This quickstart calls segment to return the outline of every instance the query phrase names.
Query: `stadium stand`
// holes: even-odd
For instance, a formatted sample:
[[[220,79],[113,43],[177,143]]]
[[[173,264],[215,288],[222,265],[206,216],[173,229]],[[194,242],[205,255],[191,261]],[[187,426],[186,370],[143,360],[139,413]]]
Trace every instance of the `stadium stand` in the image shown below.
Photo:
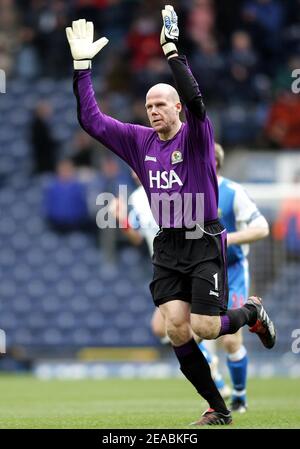
[[[34,1],[17,1],[6,2],[6,7],[18,12],[18,20],[13,16],[12,29],[21,30],[19,41],[13,47],[2,45],[1,50],[7,57],[7,92],[0,95],[0,264],[0,328],[6,329],[8,350],[18,347],[25,348],[30,357],[41,356],[46,350],[48,355],[71,354],[76,349],[87,346],[151,346],[159,344],[150,332],[150,318],[153,308],[148,288],[151,271],[150,263],[145,254],[136,248],[120,245],[115,263],[107,263],[103,248],[96,245],[94,236],[88,232],[57,233],[49,229],[43,217],[42,190],[50,175],[33,175],[34,167],[29,131],[35,107],[42,100],[51,103],[54,112],[49,118],[49,127],[60,148],[59,159],[72,156],[70,145],[78,129],[75,98],[72,92],[71,63],[64,34],[64,25],[82,13],[95,19],[97,33],[106,31],[115,51],[95,63],[93,79],[105,110],[118,118],[130,121],[135,112],[129,108],[136,101],[142,101],[147,88],[158,79],[171,81],[167,66],[152,47],[153,54],[137,54],[136,39],[144,38],[148,44],[159,39],[159,32],[152,23],[136,20],[146,14],[155,18],[160,9],[157,2],[132,0],[125,2],[95,2],[82,11],[79,2],[41,2],[42,8],[34,8]],[[286,68],[290,57],[300,53],[299,10],[297,1],[229,1],[236,12],[235,17],[224,14],[224,1],[201,0],[190,2],[178,1],[185,23],[192,25],[182,37],[182,45],[207,96],[207,106],[214,123],[217,137],[229,152],[234,147],[239,148],[226,167],[229,175],[239,181],[276,183],[281,178],[275,169],[275,156],[287,151],[278,145],[266,154],[257,151],[270,143],[264,134],[268,113],[276,99],[274,92],[281,74],[276,70],[279,63]],[[285,249],[271,236],[253,246],[250,258],[253,277],[253,289],[264,298],[271,316],[280,317],[276,322],[279,338],[274,354],[282,354],[290,350],[292,330],[298,327],[300,279],[299,274],[300,260],[289,261]],[[263,204],[263,211],[273,224],[279,207]],[[247,348],[254,352],[258,350],[258,342],[245,332]],[[244,167],[242,147],[253,148],[255,152]],[[244,30],[245,44],[232,41],[233,31]],[[269,33],[281,41],[275,47],[265,36]],[[292,151],[299,154],[300,140]],[[50,51],[54,44],[62,53]],[[268,4],[269,17],[262,3]],[[200,78],[205,67],[206,78]],[[268,19],[272,14],[275,20],[271,23]],[[251,22],[251,14],[258,19]],[[154,22],[160,27],[160,18]]]

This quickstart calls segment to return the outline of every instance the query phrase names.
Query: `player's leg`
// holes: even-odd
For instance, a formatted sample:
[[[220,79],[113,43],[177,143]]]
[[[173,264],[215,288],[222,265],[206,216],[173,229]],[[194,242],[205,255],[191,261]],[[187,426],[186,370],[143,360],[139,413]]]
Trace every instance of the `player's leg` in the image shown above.
[[[246,388],[247,384],[247,372],[248,360],[247,351],[243,343],[242,332],[241,328],[236,334],[223,336],[220,340],[227,354],[227,364],[229,371],[233,388],[232,394],[231,407],[230,407],[232,411],[237,411],[241,413],[246,412],[247,408]]]
[[[164,319],[167,334],[173,346],[177,347],[182,345],[191,340],[193,337],[190,324],[190,306],[189,302],[177,299],[170,299],[170,301],[165,300],[159,307],[159,310]]]
[[[167,335],[166,330],[165,321],[158,307],[156,307],[152,316],[151,323],[151,328],[154,335],[159,338],[161,343],[164,344],[170,343],[169,337]]]
[[[243,413],[247,410],[246,392],[248,359],[246,347],[243,344],[242,330],[240,329],[236,334],[230,335],[225,335],[219,339],[227,354],[227,363],[231,379],[233,390],[231,406],[231,410]],[[228,309],[233,310],[244,305],[248,296],[249,288],[249,270],[247,259],[229,265],[228,269],[229,295]]]
[[[191,382],[198,392],[209,404],[210,408],[221,414],[224,418],[224,425],[227,418],[231,423],[230,415],[224,402],[211,376],[211,372],[207,361],[194,340],[190,324],[190,303],[174,299],[163,303],[159,307],[162,314],[165,319],[167,334],[171,342],[176,355],[180,364],[180,368],[187,379]]]
[[[247,300],[245,305],[235,310],[229,310],[221,316],[208,316],[200,314],[191,314],[191,323],[193,331],[196,335],[203,339],[214,339],[226,334],[234,334],[243,326],[248,325],[251,332],[257,333],[264,346],[270,349],[274,346],[276,337],[274,326],[262,305],[261,299],[257,297],[253,296]]]
[[[210,235],[205,233],[199,241],[199,249],[201,249],[201,241],[206,244],[205,248],[207,260],[196,266],[193,273],[192,292],[191,324],[193,332],[200,338],[209,340],[217,338],[223,335],[234,334],[243,326],[248,325],[251,332],[255,332],[261,340],[264,346],[269,349],[274,346],[276,337],[274,326],[262,305],[261,299],[255,296],[249,297],[244,306],[233,310],[227,310],[228,294],[227,264],[226,261],[226,236],[223,234],[214,235],[211,231]],[[210,229],[214,231],[214,224]]]
[[[212,377],[220,393],[224,399],[228,399],[231,395],[231,391],[230,387],[226,384],[222,374],[219,369],[219,359],[214,349],[208,348],[209,344],[215,340],[205,341],[202,340],[198,345],[200,349],[205,357],[210,367]]]
[[[256,333],[262,342],[264,346],[270,349],[274,346],[276,339],[276,334],[274,326],[263,306],[261,299],[255,296],[249,297],[244,306],[234,310],[227,310],[228,292],[227,276],[226,243],[226,233],[218,232],[218,225],[214,223],[205,228],[205,232],[201,240],[205,238],[208,246],[210,241],[211,252],[209,253],[210,257],[215,256],[215,258],[210,260],[206,263],[204,272],[199,272],[195,275],[204,281],[204,292],[194,287],[193,299],[205,301],[209,304],[209,300],[214,296],[219,299],[220,305],[220,324],[218,332],[213,336],[217,326],[215,319],[210,332],[207,326],[209,320],[204,316],[198,319],[198,323],[194,322],[195,326],[198,330],[193,329],[198,336],[205,334],[210,336],[201,338],[211,339],[228,334],[234,334],[242,327],[246,325],[250,327],[250,331]],[[206,315],[198,309],[198,315]]]
[[[227,424],[231,422],[231,417],[221,396],[212,379],[209,366],[193,337],[190,322],[191,280],[189,273],[191,269],[189,262],[191,254],[198,258],[201,254],[195,246],[194,241],[185,240],[185,232],[174,230],[165,230],[158,234],[154,240],[153,266],[154,270],[153,277],[150,288],[155,305],[159,307],[165,320],[167,333],[170,339],[181,370],[185,376],[192,384],[201,396],[208,401],[210,407],[218,411],[218,416],[212,416],[211,412],[207,412],[203,418],[211,424]],[[192,267],[195,261],[192,260]]]
[[[214,354],[209,351],[206,344],[202,340],[198,345],[209,365],[211,370],[212,377],[220,393],[224,399],[230,398],[231,393],[231,389],[226,385],[222,375],[218,368],[218,357]],[[164,344],[170,343],[170,339],[167,335],[165,321],[161,312],[157,306],[154,311],[151,321],[151,328],[154,335],[159,338],[161,343]],[[194,335],[195,340],[197,340]]]

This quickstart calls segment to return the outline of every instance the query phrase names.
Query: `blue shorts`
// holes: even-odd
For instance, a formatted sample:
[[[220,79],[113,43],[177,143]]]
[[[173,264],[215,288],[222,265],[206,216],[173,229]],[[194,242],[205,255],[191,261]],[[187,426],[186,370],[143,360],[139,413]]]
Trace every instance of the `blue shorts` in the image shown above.
[[[228,280],[229,294],[228,309],[235,309],[243,306],[248,299],[249,291],[249,276],[248,259],[237,261],[237,262],[228,266]]]

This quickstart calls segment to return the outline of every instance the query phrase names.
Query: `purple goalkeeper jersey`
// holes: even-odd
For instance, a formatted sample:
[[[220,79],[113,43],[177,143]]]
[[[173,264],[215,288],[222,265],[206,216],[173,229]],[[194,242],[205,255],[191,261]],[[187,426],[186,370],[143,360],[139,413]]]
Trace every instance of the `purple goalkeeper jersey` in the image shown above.
[[[203,218],[205,222],[217,219],[218,187],[215,166],[214,139],[212,126],[207,116],[202,120],[185,107],[186,121],[172,139],[165,141],[160,140],[159,136],[152,128],[133,124],[123,123],[101,112],[96,101],[91,79],[91,70],[75,71],[74,80],[74,90],[77,97],[79,122],[85,131],[123,159],[137,174],[145,190],[155,219],[160,226],[169,227],[178,227],[178,213],[185,214],[184,199],[186,199],[187,209],[191,207],[192,211],[187,214],[193,220],[183,219],[182,226],[187,226],[199,222],[196,208],[200,193],[204,201],[204,207]],[[181,213],[175,205],[170,203],[171,216],[169,226],[163,216],[164,205],[168,208],[168,198],[183,199]],[[163,198],[160,209],[156,201],[159,197]]]

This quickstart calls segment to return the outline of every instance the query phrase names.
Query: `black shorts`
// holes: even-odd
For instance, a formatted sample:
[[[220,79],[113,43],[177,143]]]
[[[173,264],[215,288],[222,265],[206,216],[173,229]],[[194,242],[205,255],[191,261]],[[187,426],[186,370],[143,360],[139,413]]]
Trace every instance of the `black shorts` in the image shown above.
[[[191,312],[203,315],[218,316],[223,314],[227,311],[228,294],[226,255],[226,232],[218,220],[205,223],[203,237],[195,239],[186,239],[187,229],[172,228],[168,229],[161,229],[157,234],[153,243],[154,251],[152,260],[154,269],[153,280],[150,284],[150,288],[155,305],[158,306],[172,300],[178,299],[191,303]]]

